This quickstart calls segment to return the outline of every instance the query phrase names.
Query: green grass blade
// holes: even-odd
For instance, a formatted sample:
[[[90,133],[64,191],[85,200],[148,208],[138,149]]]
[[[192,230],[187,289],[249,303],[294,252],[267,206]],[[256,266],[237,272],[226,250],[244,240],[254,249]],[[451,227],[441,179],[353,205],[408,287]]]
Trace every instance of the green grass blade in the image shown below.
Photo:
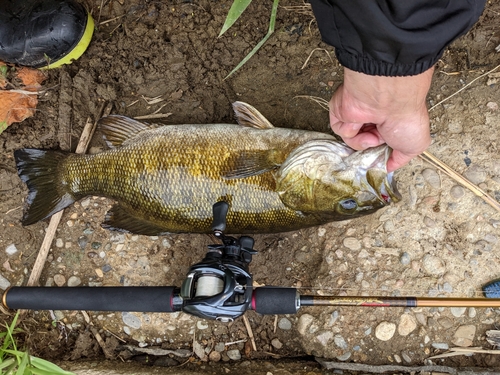
[[[274,0],[272,8],[268,32],[264,37],[250,52],[224,79],[224,80],[228,78],[244,65],[261,47],[264,44],[274,31],[279,0]]]
[[[253,0],[234,0],[232,5],[229,11],[224,24],[218,36],[219,37],[223,35],[236,21],[241,15],[251,2]]]
[[[16,362],[14,358],[10,358],[0,363],[0,370],[4,369],[5,368],[10,366]],[[2,373],[1,371],[0,373]]]
[[[28,363],[29,356],[27,352],[24,352],[21,358],[21,361],[18,368],[16,372],[16,375],[23,375],[25,374]]]
[[[62,375],[75,375],[74,373],[62,369],[58,366],[46,360],[36,357],[31,356],[31,362],[32,366],[31,370],[34,374],[45,375],[43,374]]]

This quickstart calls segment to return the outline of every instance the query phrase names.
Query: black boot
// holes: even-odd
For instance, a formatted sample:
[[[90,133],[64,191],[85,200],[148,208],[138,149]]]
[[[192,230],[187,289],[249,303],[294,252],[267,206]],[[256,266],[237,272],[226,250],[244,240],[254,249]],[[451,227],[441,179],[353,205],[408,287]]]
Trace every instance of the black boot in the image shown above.
[[[70,63],[80,57],[89,45],[93,33],[94,25],[92,17],[86,10],[83,5],[74,0],[0,0],[0,60],[10,63],[38,68],[51,68]]]

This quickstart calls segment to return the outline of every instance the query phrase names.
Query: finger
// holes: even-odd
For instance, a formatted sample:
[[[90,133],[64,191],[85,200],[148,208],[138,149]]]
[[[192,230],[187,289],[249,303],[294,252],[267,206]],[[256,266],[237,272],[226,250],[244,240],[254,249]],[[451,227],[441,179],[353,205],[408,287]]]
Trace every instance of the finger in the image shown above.
[[[355,137],[363,126],[363,124],[357,123],[352,123],[340,122],[339,120],[339,122],[332,124],[331,127],[335,134],[336,134],[343,138],[343,139]]]
[[[413,158],[417,156],[418,155],[408,155],[396,150],[393,150],[390,157],[389,158],[387,164],[387,170],[389,173],[394,171],[409,163]]]
[[[342,138],[347,145],[356,150],[362,150],[373,147],[376,147],[385,143],[383,139],[382,139],[376,134],[369,132],[362,132],[351,138]]]

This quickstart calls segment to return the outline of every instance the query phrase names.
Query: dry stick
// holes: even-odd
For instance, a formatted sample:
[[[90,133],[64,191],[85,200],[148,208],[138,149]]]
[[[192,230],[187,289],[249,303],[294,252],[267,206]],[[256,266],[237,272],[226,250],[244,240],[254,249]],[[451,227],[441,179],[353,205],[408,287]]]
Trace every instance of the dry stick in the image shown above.
[[[500,204],[493,198],[489,195],[482,189],[468,180],[464,177],[456,172],[444,163],[435,157],[426,150],[420,157],[445,173],[459,183],[470,190],[476,195],[481,198],[487,203],[494,208],[500,213]]]
[[[252,329],[249,322],[248,318],[244,315],[242,317],[246,328],[250,339],[251,341],[252,347],[254,351],[257,351],[256,345]]]

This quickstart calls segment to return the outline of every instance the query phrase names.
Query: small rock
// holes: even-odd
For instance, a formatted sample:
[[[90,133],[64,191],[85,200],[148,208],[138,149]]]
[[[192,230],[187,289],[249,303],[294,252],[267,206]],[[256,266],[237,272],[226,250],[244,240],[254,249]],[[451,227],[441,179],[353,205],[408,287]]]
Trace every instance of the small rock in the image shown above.
[[[431,344],[433,348],[441,350],[447,350],[449,349],[449,345],[446,343],[433,343]]]
[[[401,357],[399,355],[395,354],[394,353],[394,358],[397,363],[401,363],[402,361]]]
[[[94,270],[96,274],[99,278],[103,278],[104,276],[104,274],[102,270],[98,268],[97,268]]]
[[[401,354],[403,358],[407,363],[411,363],[412,361],[411,357],[405,352],[402,352]]]
[[[466,311],[466,307],[451,307],[450,310],[453,316],[457,317],[462,317],[464,315]]]
[[[227,353],[228,357],[232,360],[239,360],[241,359],[241,355],[240,350],[236,349],[232,349],[234,350],[228,350]]]
[[[356,251],[361,249],[361,243],[357,238],[351,237],[346,237],[343,241],[343,245],[347,248],[351,250]]]
[[[203,360],[206,356],[205,349],[198,341],[194,341],[193,344],[193,351],[199,358]]]
[[[136,316],[133,314],[129,312],[122,312],[122,319],[124,323],[125,324],[130,327],[135,329],[139,329],[141,327],[142,323],[140,319]]]
[[[225,349],[225,344],[222,342],[220,342],[215,345],[214,350],[218,352],[223,352]]]
[[[79,277],[75,276],[70,276],[67,283],[68,287],[72,287],[79,286],[81,283],[81,279]]]
[[[112,270],[112,268],[109,264],[105,264],[105,265],[101,267],[101,270],[105,273],[106,273]]]
[[[83,207],[81,208],[85,208],[89,206],[90,204],[90,198],[87,198],[83,200],[80,203],[80,205]]]
[[[62,238],[57,238],[56,241],[56,247],[61,248],[64,246],[64,240],[63,242]]]
[[[217,351],[213,350],[209,355],[209,360],[212,362],[219,362],[221,359],[221,354]]]
[[[307,330],[314,320],[313,316],[309,314],[304,314],[300,316],[300,317],[297,324],[297,330],[301,335],[305,335],[307,332]]]
[[[453,199],[457,200],[462,198],[465,194],[465,190],[462,186],[458,185],[454,185],[450,190],[450,195]]]
[[[11,244],[7,246],[5,250],[8,255],[13,255],[18,252],[18,250],[14,244]]]
[[[418,313],[420,312],[416,313],[415,312],[415,317],[419,323],[423,326],[426,326],[427,324],[427,317],[422,313]]]
[[[474,325],[463,325],[458,328],[454,335],[452,342],[454,344],[461,347],[467,347],[472,346],[474,338],[476,331],[476,326]]]
[[[448,329],[452,327],[453,326],[453,322],[450,318],[444,317],[438,319],[438,323],[445,329]]]
[[[123,329],[124,333],[128,335],[132,334],[131,333],[131,331],[129,327],[128,326],[124,326]]]
[[[424,179],[432,188],[436,189],[440,189],[441,187],[441,180],[439,175],[435,170],[427,168],[422,171],[422,176],[423,174]]]
[[[402,336],[407,336],[416,329],[417,325],[417,324],[416,320],[414,316],[409,314],[403,314],[400,319],[400,321],[398,327],[398,333]]]
[[[92,242],[91,245],[92,249],[97,250],[102,246],[102,243],[98,242]]]
[[[475,308],[474,307],[470,307],[468,311],[468,314],[469,318],[475,318],[477,314],[477,312]]]
[[[334,341],[336,345],[340,348],[345,350],[346,349],[348,348],[348,345],[344,338],[340,335],[336,335],[334,338]]]
[[[340,356],[337,356],[336,359],[340,361],[344,361],[348,360],[351,356],[351,352],[347,352]]]
[[[271,341],[271,345],[275,348],[279,350],[280,349],[284,346],[283,345],[280,341],[280,340],[276,338]]]
[[[198,320],[197,323],[197,328],[201,330],[204,330],[208,328],[209,326],[207,322],[202,320]]]
[[[77,241],[78,244],[81,249],[85,249],[88,243],[88,238],[85,236],[80,236]]]
[[[327,346],[333,336],[333,333],[330,331],[326,331],[316,336],[316,338],[323,346]]]
[[[478,185],[486,180],[487,176],[487,175],[483,168],[478,165],[474,164],[471,164],[464,173],[464,175],[468,180],[477,185]]]
[[[429,217],[427,216],[425,216],[423,220],[424,224],[428,227],[430,228],[434,228],[436,225],[435,221]]]
[[[433,256],[428,254],[424,256],[422,263],[424,270],[428,273],[432,275],[443,275],[446,271],[446,269],[441,259],[435,256]]]
[[[292,326],[292,324],[289,319],[285,318],[281,318],[278,323],[278,327],[283,330],[291,330]]]
[[[386,341],[390,340],[393,336],[396,330],[396,326],[395,324],[390,322],[385,321],[381,323],[376,327],[375,331],[375,335],[378,339],[382,341]]]
[[[498,103],[494,102],[488,102],[486,105],[487,108],[492,111],[496,111],[500,108],[499,107]]]
[[[411,261],[411,257],[410,256],[407,252],[403,252],[401,255],[400,260],[401,264],[405,265],[409,265]]]
[[[56,274],[55,276],[54,274],[54,282],[56,285],[60,287],[64,285],[66,281],[65,277],[64,276],[60,274]]]
[[[0,274],[0,289],[5,290],[10,287],[11,284],[9,280],[4,277],[4,276]]]

